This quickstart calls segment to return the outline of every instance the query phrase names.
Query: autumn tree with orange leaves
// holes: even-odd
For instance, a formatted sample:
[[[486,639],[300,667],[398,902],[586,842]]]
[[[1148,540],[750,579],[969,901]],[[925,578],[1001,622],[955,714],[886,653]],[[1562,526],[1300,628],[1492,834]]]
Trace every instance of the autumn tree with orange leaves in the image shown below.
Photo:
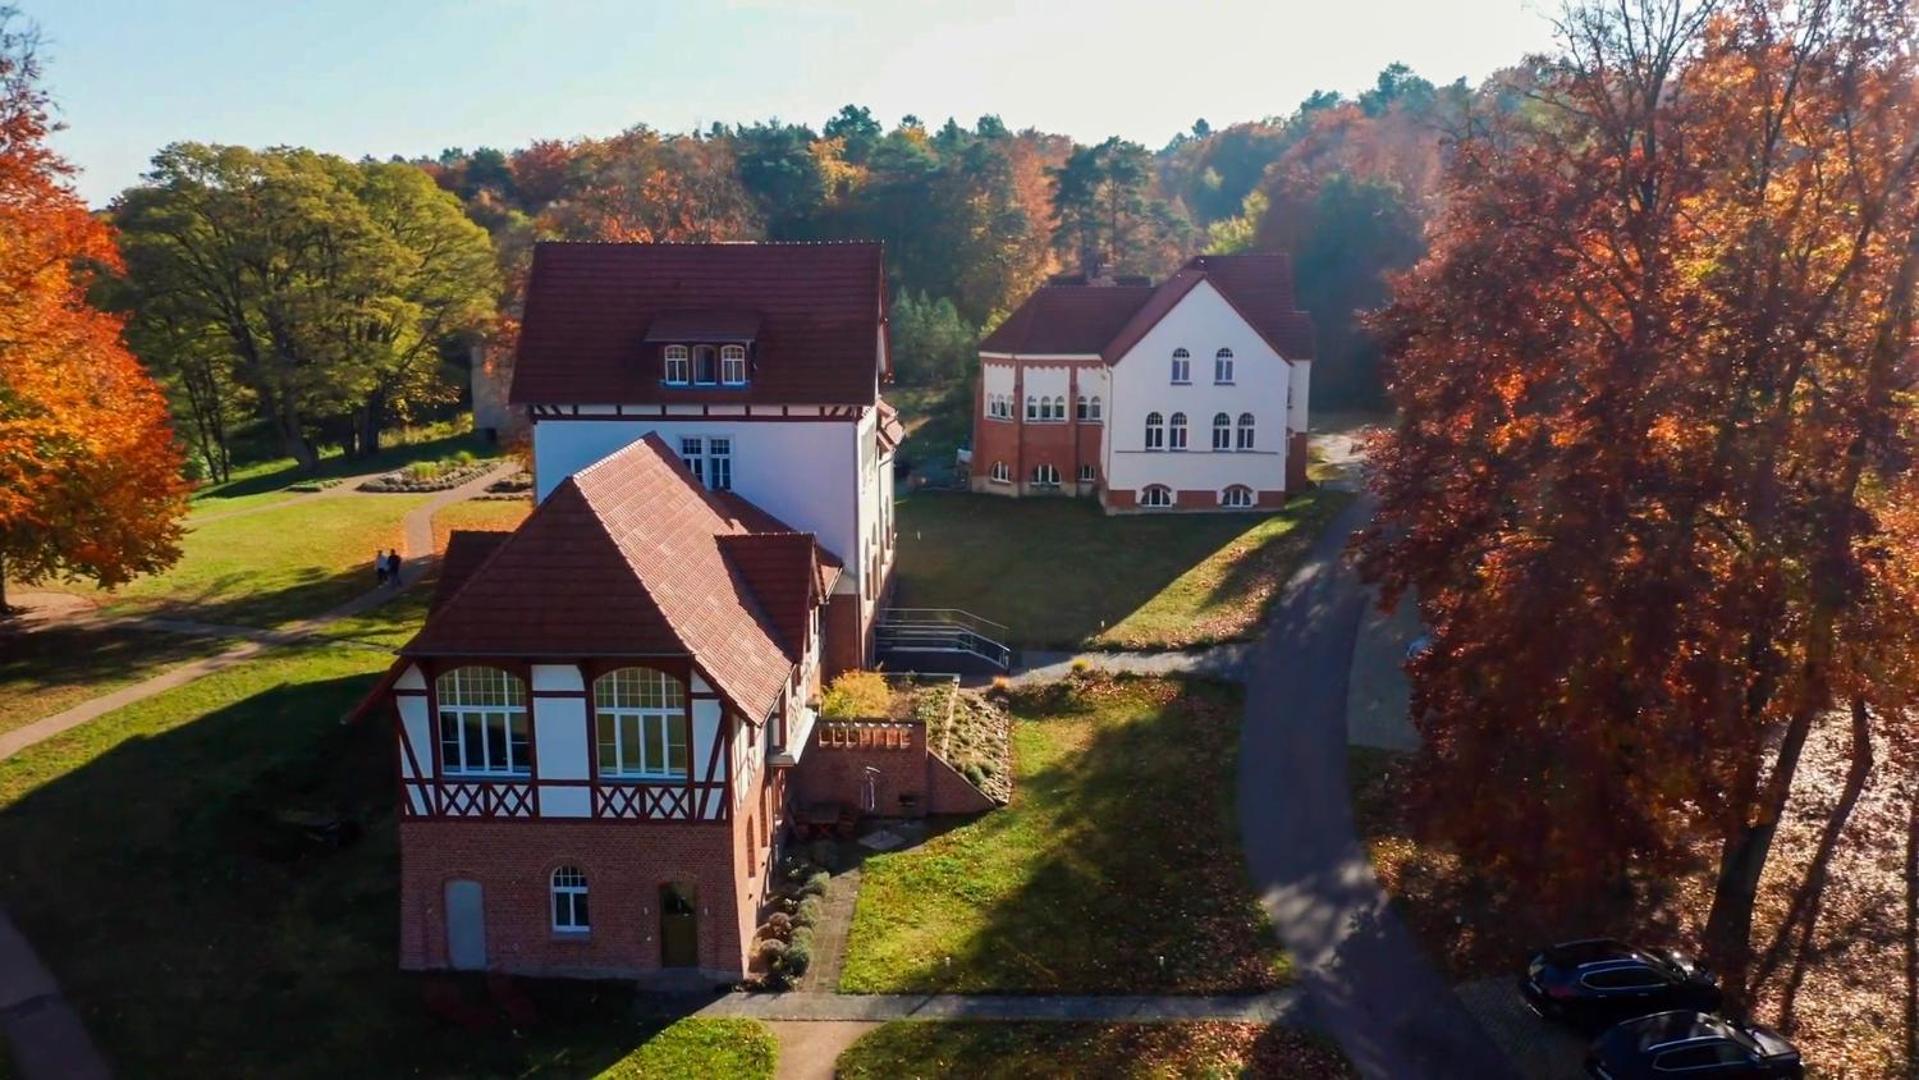
[[[0,9],[0,615],[6,611],[5,581],[31,583],[55,576],[87,578],[110,586],[169,566],[178,557],[179,519],[185,511],[181,465],[161,392],[121,342],[121,321],[88,305],[86,294],[93,267],[117,268],[118,256],[109,227],[93,217],[67,184],[72,168],[48,148],[48,100],[40,85],[34,31],[21,28],[12,9]]]
[[[1914,284],[1919,267],[1919,128],[1913,14],[1898,0],[1596,0],[1569,8],[1561,23],[1561,51],[1529,91],[1532,106],[1476,118],[1452,149],[1428,257],[1404,277],[1377,326],[1389,344],[1391,393],[1403,422],[1376,446],[1378,519],[1360,540],[1365,569],[1391,599],[1414,590],[1434,646],[1410,665],[1423,749],[1417,796],[1433,829],[1476,863],[1572,910],[1595,911],[1666,873],[1702,864],[1715,879],[1704,944],[1736,998],[1751,989],[1755,897],[1809,734],[1863,724],[1910,771],[1919,671],[1919,517],[1913,513],[1919,408],[1915,395]]]

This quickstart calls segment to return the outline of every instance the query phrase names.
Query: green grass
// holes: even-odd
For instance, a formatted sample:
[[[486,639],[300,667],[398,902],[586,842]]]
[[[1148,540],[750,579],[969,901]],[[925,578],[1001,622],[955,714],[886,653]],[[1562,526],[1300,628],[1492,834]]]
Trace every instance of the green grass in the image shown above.
[[[1286,965],[1247,881],[1239,853],[1233,794],[1241,698],[1237,689],[1219,684],[1165,680],[1093,678],[1016,693],[1013,698],[1016,785],[1011,805],[906,850],[866,860],[840,990],[850,992],[1230,992],[1276,988],[1289,978]]]
[[[371,562],[376,549],[396,547],[401,541],[403,516],[430,496],[387,494],[343,497],[296,503],[208,523],[186,534],[181,561],[165,573],[141,578],[113,592],[74,586],[70,590],[99,599],[114,614],[165,613],[221,624],[271,627],[318,614],[376,586]]]
[[[408,975],[397,970],[397,858],[390,726],[381,720],[345,728],[337,722],[368,690],[385,659],[362,649],[284,648],[116,712],[0,762],[0,901],[46,960],[118,1072],[131,1076],[475,1076],[592,1075],[622,1059],[652,1032],[631,1018],[632,990],[624,984],[561,982],[527,985],[540,1019],[516,1033],[496,1010],[491,1025],[473,1032],[439,1020],[423,1003],[427,993],[485,1003],[482,983],[449,976]],[[334,851],[291,840],[273,821],[282,809],[318,810],[348,816],[366,828],[358,844]]]
[[[12,730],[143,679],[157,675],[181,663],[217,654],[233,643],[229,639],[193,637],[125,628],[63,626],[55,624],[24,632],[0,630],[0,733]]]
[[[305,480],[360,475],[393,470],[417,462],[449,457],[465,449],[480,458],[498,457],[504,448],[470,433],[470,416],[453,421],[387,433],[388,444],[372,456],[350,460],[336,449],[328,448],[314,473],[302,473],[292,458],[277,458],[238,465],[227,482],[207,485],[193,494],[195,512],[215,513],[266,505],[301,497],[289,487]]]
[[[1318,489],[1299,496],[1275,514],[1136,515],[1107,517],[1091,499],[1039,498],[1017,499],[980,495],[920,493],[899,502],[898,605],[959,608],[1007,625],[1014,642],[1034,647],[1181,648],[1254,637],[1272,600],[1330,519],[1352,498],[1347,493]]]
[[[423,624],[434,589],[434,580],[430,577],[410,584],[403,594],[363,613],[333,621],[322,631],[329,637],[356,641],[396,649],[405,644]],[[469,500],[448,505],[435,513],[433,520],[436,550],[444,552],[449,532],[455,529],[513,530],[532,509],[529,501]]]
[[[866,1034],[839,1056],[836,1075],[843,1080],[897,1080],[909,1077],[962,1076],[974,1080],[1026,1080],[1033,1077],[1344,1077],[1356,1075],[1341,1052],[1317,1036],[1285,1028],[1226,1022],[1160,1023],[894,1021]]]
[[[668,1025],[600,1075],[613,1080],[674,1080],[697,1077],[726,1078],[730,1080],[771,1080],[779,1052],[776,1038],[762,1022],[749,1019],[717,1019],[685,1018]]]
[[[953,383],[919,387],[896,386],[887,388],[884,397],[898,409],[906,435],[897,457],[913,465],[912,478],[934,483],[944,483],[950,480],[955,467],[955,450],[971,441],[972,402],[969,379]]]

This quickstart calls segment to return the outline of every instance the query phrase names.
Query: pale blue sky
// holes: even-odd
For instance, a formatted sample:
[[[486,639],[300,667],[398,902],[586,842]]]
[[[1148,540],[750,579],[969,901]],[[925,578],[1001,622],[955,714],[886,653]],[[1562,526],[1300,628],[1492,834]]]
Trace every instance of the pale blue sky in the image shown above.
[[[668,132],[775,116],[816,126],[846,102],[866,103],[888,127],[908,111],[932,124],[997,112],[1010,126],[1063,132],[1088,141],[1118,133],[1155,148],[1202,116],[1215,126],[1287,112],[1315,88],[1357,91],[1387,63],[1402,60],[1436,82],[1482,76],[1548,44],[1554,0],[1261,0],[1068,2],[869,0],[732,0],[626,3],[603,0],[399,0],[16,0],[45,34],[48,80],[69,130],[57,136],[57,147],[83,169],[79,190],[96,205],[135,181],[156,149],[175,140],[304,145],[349,156],[434,153],[444,146],[516,146],[538,137],[605,135],[642,121]]]

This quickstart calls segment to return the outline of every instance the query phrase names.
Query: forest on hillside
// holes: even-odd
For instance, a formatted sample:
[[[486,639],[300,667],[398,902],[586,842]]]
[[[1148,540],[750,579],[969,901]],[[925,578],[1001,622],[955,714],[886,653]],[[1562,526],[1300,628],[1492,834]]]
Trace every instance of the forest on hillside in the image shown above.
[[[326,445],[359,455],[378,449],[382,429],[456,408],[473,345],[489,365],[508,363],[533,243],[545,239],[618,241],[881,240],[886,246],[899,381],[910,386],[963,386],[974,362],[974,342],[1051,275],[1093,264],[1115,273],[1163,276],[1195,252],[1286,251],[1295,258],[1299,305],[1314,315],[1320,336],[1314,402],[1322,408],[1376,407],[1384,398],[1377,350],[1360,319],[1386,301],[1389,275],[1418,260],[1446,145],[1488,110],[1512,109],[1530,75],[1515,68],[1479,86],[1436,85],[1395,63],[1357,95],[1318,91],[1287,114],[1216,129],[1202,119],[1155,151],[1115,137],[1091,145],[983,116],[969,127],[951,119],[933,128],[910,114],[888,128],[865,107],[849,105],[817,126],[774,120],[669,135],[641,123],[608,138],[543,139],[518,148],[452,148],[411,160],[352,162],[306,150],[174,144],[159,151],[147,176],[111,204],[129,268],[104,299],[129,315],[129,342],[167,385],[180,428],[207,474],[225,476],[236,455],[283,454],[310,465]]]

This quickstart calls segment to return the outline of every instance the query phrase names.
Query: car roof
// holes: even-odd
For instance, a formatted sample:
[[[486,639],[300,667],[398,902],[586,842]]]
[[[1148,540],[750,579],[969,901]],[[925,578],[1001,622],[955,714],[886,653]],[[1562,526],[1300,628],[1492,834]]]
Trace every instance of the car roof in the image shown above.
[[[1677,1010],[1654,1014],[1622,1022],[1614,1028],[1608,1037],[1632,1049],[1646,1054],[1679,1048],[1691,1041],[1726,1039],[1750,1051],[1759,1049],[1752,1039],[1736,1026],[1719,1017],[1688,1010]]]
[[[1596,938],[1557,943],[1544,950],[1545,957],[1552,963],[1575,967],[1604,962],[1643,959],[1644,953],[1623,941],[1607,938]]]

